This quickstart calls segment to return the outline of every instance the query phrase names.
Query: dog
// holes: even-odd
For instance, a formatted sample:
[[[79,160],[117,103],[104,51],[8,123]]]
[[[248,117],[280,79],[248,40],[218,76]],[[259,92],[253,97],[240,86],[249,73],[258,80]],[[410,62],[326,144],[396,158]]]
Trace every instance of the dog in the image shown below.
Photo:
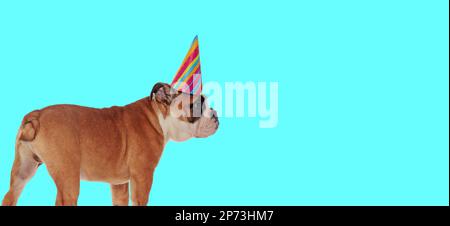
[[[15,158],[11,173],[10,188],[2,201],[2,205],[15,205],[25,185],[31,178],[41,164],[46,164],[49,173],[56,185],[57,189],[56,205],[77,205],[81,180],[106,182],[110,184],[112,192],[112,205],[129,205],[129,192],[133,206],[147,205],[152,184],[154,171],[160,158],[166,143],[170,140],[181,142],[191,138],[203,138],[211,136],[218,130],[219,122],[216,111],[208,106],[206,97],[202,95],[193,96],[173,89],[170,85],[163,83],[156,83],[149,96],[122,107],[115,106],[101,109],[84,107],[75,105],[55,105],[31,112],[24,117],[17,135],[15,146]]]

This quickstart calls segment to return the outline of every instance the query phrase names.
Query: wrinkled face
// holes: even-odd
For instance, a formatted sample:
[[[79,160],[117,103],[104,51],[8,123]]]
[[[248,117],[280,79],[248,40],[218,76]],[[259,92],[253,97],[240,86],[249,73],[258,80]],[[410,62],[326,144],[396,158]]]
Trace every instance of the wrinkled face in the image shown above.
[[[158,102],[163,109],[164,120],[161,122],[167,131],[169,138],[176,141],[183,141],[193,137],[202,138],[210,136],[218,130],[219,123],[216,111],[209,107],[206,97],[202,95],[200,96],[195,96],[177,91],[171,88],[170,85],[162,83],[157,83],[153,88],[151,98]]]

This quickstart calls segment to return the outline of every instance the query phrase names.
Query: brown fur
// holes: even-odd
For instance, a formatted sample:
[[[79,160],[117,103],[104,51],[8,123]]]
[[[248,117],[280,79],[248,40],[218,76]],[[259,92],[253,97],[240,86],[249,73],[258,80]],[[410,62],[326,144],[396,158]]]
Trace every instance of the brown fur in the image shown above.
[[[165,145],[168,140],[182,141],[195,137],[208,137],[217,131],[219,124],[216,112],[205,103],[201,106],[205,113],[194,120],[188,120],[189,113],[193,111],[192,96],[172,89],[169,84],[157,83],[154,87],[150,96],[123,107],[115,107],[100,109],[71,105],[56,105],[32,112],[26,115],[23,120],[16,139],[15,158],[11,173],[10,188],[3,200],[2,205],[15,205],[25,185],[35,173],[40,164],[45,163],[49,172],[57,187],[56,205],[77,205],[81,179],[92,181],[103,181],[111,184],[113,205],[128,205],[130,189],[132,205],[146,205],[153,180],[153,174],[161,156]],[[185,100],[190,108],[176,109],[180,100]],[[181,116],[173,116],[181,112]]]
[[[146,205],[153,178],[153,173],[162,153],[165,144],[162,130],[158,121],[155,109],[166,109],[162,104],[151,100],[148,97],[123,107],[114,107],[102,109],[97,109],[71,105],[56,105],[32,112],[25,116],[16,141],[16,157],[11,174],[10,189],[3,201],[2,205],[15,205],[22,190],[27,181],[31,178],[42,161],[47,165],[49,173],[56,183],[57,189],[57,196],[56,205],[76,205],[79,192],[79,185],[80,177],[92,181],[104,181],[111,184],[114,205],[128,205],[128,185],[130,181],[131,197],[133,205]]]

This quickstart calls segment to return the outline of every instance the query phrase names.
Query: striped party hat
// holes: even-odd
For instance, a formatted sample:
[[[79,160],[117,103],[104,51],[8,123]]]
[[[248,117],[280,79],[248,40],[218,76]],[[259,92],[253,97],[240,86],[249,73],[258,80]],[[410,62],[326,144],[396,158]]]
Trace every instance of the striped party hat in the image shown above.
[[[190,94],[197,95],[201,94],[202,88],[202,83],[200,63],[199,50],[198,37],[196,36],[193,41],[189,50],[183,61],[174,78],[171,84],[172,88]]]

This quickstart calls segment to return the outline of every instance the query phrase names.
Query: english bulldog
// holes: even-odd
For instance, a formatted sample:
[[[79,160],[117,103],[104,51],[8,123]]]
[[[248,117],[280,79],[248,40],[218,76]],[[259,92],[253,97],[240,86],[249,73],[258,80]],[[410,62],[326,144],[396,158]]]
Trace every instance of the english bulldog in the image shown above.
[[[11,173],[10,188],[3,200],[2,205],[16,205],[20,194],[26,184],[32,177],[41,164],[46,164],[49,173],[57,187],[56,205],[77,205],[80,187],[80,180],[108,182],[112,189],[112,205],[128,205],[130,188],[132,205],[147,205],[152,184],[154,171],[160,158],[166,143],[170,140],[177,141],[184,141],[193,137],[204,138],[212,135],[217,131],[219,123],[216,111],[209,107],[204,95],[195,96],[174,90],[170,85],[163,83],[157,83],[153,88],[149,97],[144,98],[125,106],[99,109],[72,105],[55,105],[31,112],[24,117],[18,132],[15,145],[15,158]]]

